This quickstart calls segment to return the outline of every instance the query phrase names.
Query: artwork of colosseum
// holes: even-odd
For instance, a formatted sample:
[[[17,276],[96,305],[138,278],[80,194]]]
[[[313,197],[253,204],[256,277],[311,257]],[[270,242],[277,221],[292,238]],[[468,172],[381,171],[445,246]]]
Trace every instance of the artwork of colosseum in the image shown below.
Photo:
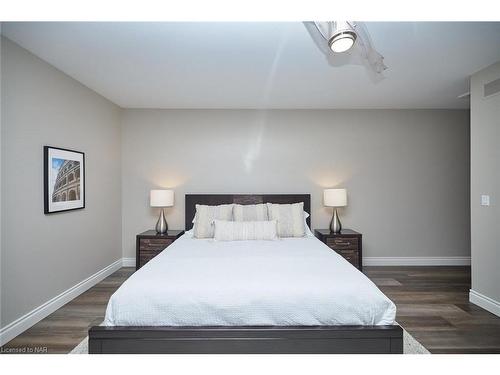
[[[53,159],[53,163],[57,163],[59,167],[53,190],[52,199],[53,202],[58,202],[80,200],[80,162],[72,160]]]

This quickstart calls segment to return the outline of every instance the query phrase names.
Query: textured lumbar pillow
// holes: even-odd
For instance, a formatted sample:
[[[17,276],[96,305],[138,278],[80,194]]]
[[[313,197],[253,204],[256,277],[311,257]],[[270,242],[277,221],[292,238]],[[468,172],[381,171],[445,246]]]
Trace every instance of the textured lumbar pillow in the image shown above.
[[[274,240],[278,238],[277,233],[277,223],[275,220],[271,221],[227,221],[215,220],[214,239],[218,241],[256,240]]]
[[[290,204],[277,204],[267,203],[269,219],[277,221],[279,237],[303,237],[305,234],[303,202]]]
[[[246,205],[235,204],[233,208],[233,216],[235,221],[269,221],[268,214],[268,210],[266,204],[262,204]]]
[[[214,238],[214,220],[232,220],[232,214],[233,204],[220,205],[216,206],[200,205],[197,204],[194,225],[193,230],[193,234],[195,238]]]

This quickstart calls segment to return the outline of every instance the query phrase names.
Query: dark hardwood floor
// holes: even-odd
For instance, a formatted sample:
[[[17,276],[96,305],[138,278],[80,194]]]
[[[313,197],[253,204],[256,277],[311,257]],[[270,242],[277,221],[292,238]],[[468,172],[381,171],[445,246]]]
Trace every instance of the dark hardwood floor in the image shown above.
[[[397,321],[432,353],[500,353],[500,318],[468,302],[468,295],[470,287],[470,267],[364,267],[364,273],[378,285],[386,295],[397,304]],[[102,323],[107,302],[112,293],[134,272],[134,268],[123,268],[38,323],[6,345],[3,349],[29,347],[46,347],[48,353],[67,353],[87,336],[88,327]]]
[[[500,318],[469,302],[470,278],[470,267],[366,267],[363,272],[380,287],[379,288],[397,305],[397,321],[402,326],[414,337],[432,353],[500,353]]]
[[[108,300],[111,296],[118,288],[135,270],[135,268],[122,268],[59,309],[2,347],[4,353],[9,353],[9,348],[17,348],[22,349],[26,347],[41,350],[46,347],[46,353],[68,353],[80,342],[87,336],[89,327],[100,324],[104,319],[105,312]]]

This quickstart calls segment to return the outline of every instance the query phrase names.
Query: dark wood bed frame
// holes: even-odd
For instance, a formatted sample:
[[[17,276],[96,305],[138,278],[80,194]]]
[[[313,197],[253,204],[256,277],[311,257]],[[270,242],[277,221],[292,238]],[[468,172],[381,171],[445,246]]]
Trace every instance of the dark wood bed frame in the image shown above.
[[[189,327],[167,326],[94,326],[89,329],[89,354],[103,353],[108,354],[115,353],[212,354],[325,354],[364,353],[379,354],[388,353],[399,354],[403,353],[403,330],[398,324],[387,326],[199,326]],[[269,203],[291,203],[304,202],[304,210],[310,214],[310,194],[185,194],[185,230],[191,229],[196,204],[218,205],[232,203],[246,204]],[[310,216],[306,221],[310,227]]]

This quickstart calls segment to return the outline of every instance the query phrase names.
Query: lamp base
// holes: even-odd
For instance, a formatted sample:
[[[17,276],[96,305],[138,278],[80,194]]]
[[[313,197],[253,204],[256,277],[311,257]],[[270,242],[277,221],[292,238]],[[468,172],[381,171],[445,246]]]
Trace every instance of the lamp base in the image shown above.
[[[334,208],[334,210],[331,222],[330,223],[330,231],[333,233],[340,233],[342,228],[342,227],[338,213],[336,208]]]
[[[165,234],[168,230],[168,225],[164,215],[164,212],[163,207],[160,212],[160,215],[158,220],[156,224],[156,232],[159,234]]]

